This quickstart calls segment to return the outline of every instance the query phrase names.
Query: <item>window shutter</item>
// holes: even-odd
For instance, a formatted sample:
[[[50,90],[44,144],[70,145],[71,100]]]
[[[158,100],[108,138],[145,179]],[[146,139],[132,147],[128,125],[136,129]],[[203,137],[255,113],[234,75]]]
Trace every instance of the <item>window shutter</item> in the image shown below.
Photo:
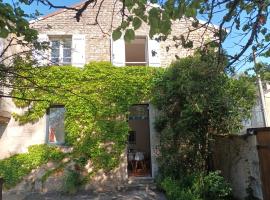
[[[115,41],[114,42],[112,38],[111,39],[112,43],[111,41],[112,48],[111,46],[112,51],[111,56],[112,64],[115,66],[125,66],[125,42],[123,38],[121,38]]]
[[[150,39],[149,37],[148,44],[148,62],[149,66],[155,67],[159,67],[161,66],[160,57],[160,42],[154,39]]]
[[[82,67],[85,65],[85,35],[77,34],[76,34],[72,36],[72,64],[73,66]]]
[[[34,50],[33,55],[33,56],[36,61],[38,65],[39,66],[43,66],[48,64],[49,60],[49,54],[48,49],[44,50]],[[45,42],[49,42],[49,39],[47,34],[39,34],[38,37],[38,42],[41,43]]]
[[[0,55],[3,53],[4,49],[4,39],[0,38]]]

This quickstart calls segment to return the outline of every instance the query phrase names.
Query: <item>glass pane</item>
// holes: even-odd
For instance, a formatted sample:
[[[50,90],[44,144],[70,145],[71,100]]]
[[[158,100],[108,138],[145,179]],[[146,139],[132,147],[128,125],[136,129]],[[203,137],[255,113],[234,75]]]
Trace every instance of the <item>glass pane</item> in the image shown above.
[[[59,53],[59,49],[51,49],[51,57],[59,57],[60,51]]]
[[[60,41],[54,40],[55,41],[51,41],[51,62],[57,64],[59,63],[60,49],[59,50],[60,46]]]
[[[55,64],[59,64],[59,58],[51,58],[51,62]]]
[[[64,59],[66,57],[71,57],[71,49],[63,49],[63,55]]]
[[[71,58],[63,58],[63,64],[71,64]]]
[[[67,39],[63,41],[63,48],[71,48],[71,40],[70,40]]]
[[[48,139],[49,143],[64,143],[64,131],[65,133],[64,126],[64,118],[65,108],[63,107],[56,107],[54,108],[50,108],[49,111],[49,128]]]
[[[60,46],[60,41],[54,40],[55,41],[51,41],[51,45],[52,49],[59,48]]]

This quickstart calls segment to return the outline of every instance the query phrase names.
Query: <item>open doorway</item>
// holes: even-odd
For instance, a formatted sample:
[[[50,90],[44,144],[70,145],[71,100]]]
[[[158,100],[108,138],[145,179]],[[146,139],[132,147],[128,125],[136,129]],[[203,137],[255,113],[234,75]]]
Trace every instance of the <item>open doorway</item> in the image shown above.
[[[125,65],[128,66],[145,66],[148,64],[147,59],[147,38],[142,36],[136,36],[135,39],[130,42],[126,42],[125,45]]]
[[[137,105],[133,105],[130,109],[129,121],[130,131],[128,141],[128,174],[130,178],[130,176],[141,177],[151,177],[151,162],[150,139],[149,116],[148,104],[139,104]]]

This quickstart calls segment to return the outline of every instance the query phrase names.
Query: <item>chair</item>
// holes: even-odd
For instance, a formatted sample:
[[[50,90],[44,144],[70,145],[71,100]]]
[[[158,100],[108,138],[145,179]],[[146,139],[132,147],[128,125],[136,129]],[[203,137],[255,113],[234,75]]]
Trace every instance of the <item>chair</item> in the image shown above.
[[[146,171],[146,166],[144,157],[144,153],[142,152],[136,152],[135,155],[134,159],[135,161],[135,172],[136,174],[139,168],[138,169],[139,165],[144,172]]]

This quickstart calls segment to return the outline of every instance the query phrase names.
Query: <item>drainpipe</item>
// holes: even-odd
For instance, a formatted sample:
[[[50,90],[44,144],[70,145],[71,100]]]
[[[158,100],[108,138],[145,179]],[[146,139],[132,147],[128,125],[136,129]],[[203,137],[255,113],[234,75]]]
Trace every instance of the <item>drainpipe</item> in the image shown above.
[[[268,127],[268,123],[266,111],[265,101],[265,97],[263,88],[261,79],[260,74],[256,73],[257,81],[259,89],[260,100],[262,113],[264,125],[264,127]],[[256,57],[254,49],[253,52],[253,54],[254,64],[256,68]]]

